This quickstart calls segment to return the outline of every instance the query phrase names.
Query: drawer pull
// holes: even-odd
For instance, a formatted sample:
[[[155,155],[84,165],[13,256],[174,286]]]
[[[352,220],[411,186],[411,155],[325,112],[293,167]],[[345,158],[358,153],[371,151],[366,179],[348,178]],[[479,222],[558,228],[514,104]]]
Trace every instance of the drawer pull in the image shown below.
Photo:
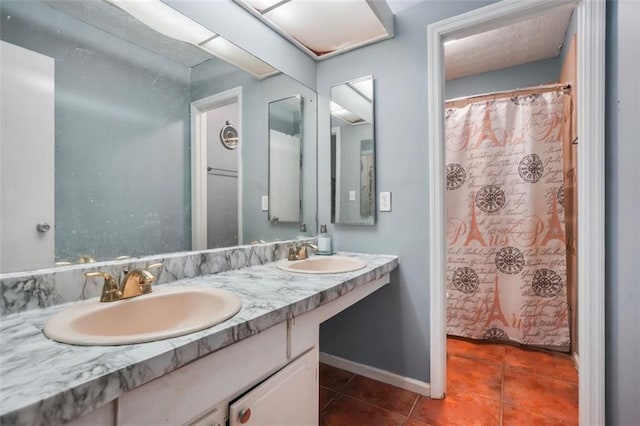
[[[246,408],[242,410],[241,410],[239,414],[240,422],[241,424],[245,424],[250,420],[251,414],[251,410],[250,408]]]

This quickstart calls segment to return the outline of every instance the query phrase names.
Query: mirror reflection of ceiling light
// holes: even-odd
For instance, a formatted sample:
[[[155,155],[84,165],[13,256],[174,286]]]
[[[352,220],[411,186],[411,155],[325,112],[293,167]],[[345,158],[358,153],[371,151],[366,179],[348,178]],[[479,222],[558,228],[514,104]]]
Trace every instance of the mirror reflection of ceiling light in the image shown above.
[[[330,103],[331,110],[331,114],[336,117],[343,120],[352,125],[367,123],[365,122],[367,121],[357,115],[346,109],[345,109],[336,103],[332,101]]]
[[[249,53],[223,38],[218,36],[200,45],[202,49],[214,55],[243,69],[251,74],[259,80],[278,73],[279,71]]]
[[[192,20],[159,0],[104,0],[107,2],[123,10],[150,28],[161,34],[174,39],[191,44],[245,71],[259,79],[263,79],[280,72],[253,55],[228,41],[202,25]]]
[[[174,9],[158,0],[105,0],[128,13],[141,22],[159,33],[180,41],[192,44],[197,46],[202,43],[215,36],[216,34],[207,28],[188,18]]]
[[[373,78],[368,78],[358,81],[354,82],[350,82],[349,85],[357,92],[371,102],[373,98]]]

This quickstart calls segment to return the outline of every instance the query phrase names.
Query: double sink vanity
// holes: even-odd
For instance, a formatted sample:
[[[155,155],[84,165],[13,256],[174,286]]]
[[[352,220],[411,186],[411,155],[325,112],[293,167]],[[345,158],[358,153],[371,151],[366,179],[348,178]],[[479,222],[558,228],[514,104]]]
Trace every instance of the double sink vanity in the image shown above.
[[[195,424],[270,424],[277,423],[316,424],[318,417],[318,368],[319,325],[326,320],[389,282],[389,273],[398,266],[396,256],[342,253],[332,256],[313,256],[305,260],[287,261],[284,242],[178,254],[171,258],[157,256],[135,260],[135,264],[118,261],[101,264],[113,272],[159,262],[165,263],[158,273],[160,284],[149,294],[112,302],[100,302],[96,299],[77,301],[4,315],[1,322],[1,340],[0,423],[5,424]],[[10,299],[12,287],[31,281],[27,273],[14,273],[0,283],[6,300]],[[94,268],[77,265],[57,269],[58,275],[83,273]],[[217,273],[205,266],[216,264],[214,258],[232,260]],[[204,263],[194,268],[192,263],[194,256]],[[44,328],[51,338],[73,344],[61,343],[48,339],[43,332]],[[4,304],[4,314],[17,307]]]

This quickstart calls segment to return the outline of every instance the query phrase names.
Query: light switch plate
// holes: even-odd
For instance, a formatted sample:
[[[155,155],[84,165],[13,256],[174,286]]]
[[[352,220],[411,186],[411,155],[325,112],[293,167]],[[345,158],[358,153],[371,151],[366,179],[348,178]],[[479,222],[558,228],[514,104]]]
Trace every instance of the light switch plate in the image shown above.
[[[379,195],[379,211],[384,212],[390,212],[391,210],[391,192],[380,192]]]
[[[356,197],[356,194],[355,190],[350,190],[349,193],[349,200],[351,201],[355,201]]]
[[[267,195],[263,195],[261,198],[261,210],[264,211],[268,211],[268,197]]]

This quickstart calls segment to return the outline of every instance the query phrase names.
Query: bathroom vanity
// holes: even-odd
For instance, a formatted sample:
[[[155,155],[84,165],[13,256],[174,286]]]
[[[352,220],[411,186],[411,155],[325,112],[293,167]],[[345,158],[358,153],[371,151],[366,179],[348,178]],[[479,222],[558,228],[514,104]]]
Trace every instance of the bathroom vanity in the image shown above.
[[[71,305],[64,304],[2,316],[0,335],[2,343],[0,393],[0,424],[57,424],[69,422],[76,425],[173,424],[224,425],[228,417],[230,424],[267,424],[289,418],[296,424],[316,424],[318,417],[318,336],[319,324],[388,283],[390,272],[398,266],[397,256],[343,254],[363,261],[367,264],[363,269],[341,274],[306,274],[289,272],[276,267],[274,262],[213,274],[177,280],[161,286],[196,286],[220,288],[232,291],[242,299],[242,309],[232,318],[211,328],[175,338],[142,344],[117,346],[74,346],[51,341],[42,334],[42,329],[51,316]]]

